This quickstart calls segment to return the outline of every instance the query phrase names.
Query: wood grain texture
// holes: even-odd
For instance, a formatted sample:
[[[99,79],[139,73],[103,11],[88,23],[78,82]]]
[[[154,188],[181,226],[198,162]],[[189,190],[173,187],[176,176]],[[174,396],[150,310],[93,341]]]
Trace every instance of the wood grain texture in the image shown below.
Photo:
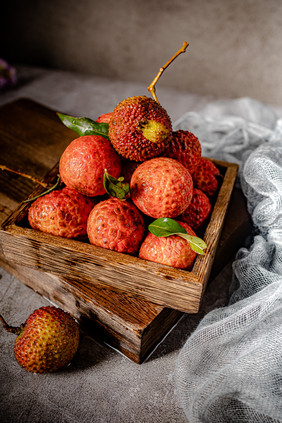
[[[182,312],[165,307],[145,298],[142,289],[148,290],[151,299],[152,294],[148,282],[152,272],[147,269],[154,266],[154,277],[158,279],[160,275],[168,284],[175,276],[174,269],[151,263],[143,263],[142,268],[148,277],[144,287],[132,292],[123,280],[124,264],[128,262],[128,255],[118,255],[115,261],[114,271],[118,273],[112,286],[113,270],[107,262],[112,256],[112,252],[105,250],[96,256],[96,247],[87,245],[77,247],[77,241],[71,241],[64,249],[64,259],[54,266],[59,266],[59,276],[41,270],[49,270],[54,258],[54,253],[60,247],[59,240],[51,245],[43,238],[34,237],[32,231],[17,221],[24,217],[26,206],[19,204],[35,189],[42,189],[25,179],[3,172],[1,176],[0,209],[0,224],[6,219],[13,210],[17,209],[13,216],[17,215],[16,224],[18,242],[28,250],[29,260],[33,268],[26,267],[26,260],[16,258],[12,238],[16,236],[5,230],[1,243],[3,248],[9,250],[13,257],[13,262],[0,251],[0,265],[32,289],[76,316],[93,335],[113,346],[139,364],[144,359],[181,316]],[[6,151],[4,164],[18,170],[28,171],[41,180],[50,168],[57,162],[63,149],[77,135],[61,124],[54,111],[27,99],[23,99],[0,107],[0,148]],[[206,233],[207,239],[213,239],[214,250],[218,246],[217,253],[213,250],[214,265],[211,272],[214,276],[226,263],[242,242],[251,225],[242,194],[235,190],[233,194],[235,203],[231,204],[221,238],[217,232],[217,239],[213,238],[212,231]],[[200,301],[203,292],[199,287],[197,274],[190,292]],[[221,216],[228,200],[224,189],[220,194],[221,202],[217,214]],[[138,259],[131,256],[126,278],[131,278]],[[57,170],[55,166],[46,179],[51,181],[56,177]],[[93,269],[93,262],[98,268],[95,278],[91,273]],[[72,270],[67,276],[64,272],[65,265]],[[227,254],[224,248],[233,237]],[[178,277],[186,290],[185,278]],[[18,143],[13,155],[7,153]],[[42,252],[44,257],[49,256],[47,263],[41,260]],[[101,269],[105,269],[104,278],[100,278]],[[87,280],[80,278],[82,269]],[[9,217],[7,222],[8,226],[13,222]],[[235,206],[240,202],[240,210]],[[74,263],[74,253],[78,259]],[[93,259],[93,248],[95,252],[95,259]],[[140,273],[137,278],[142,278]],[[195,306],[192,312],[196,312]]]
[[[49,300],[56,305],[71,313],[74,317],[78,319],[85,330],[101,342],[105,342],[112,346],[137,363],[141,363],[176,321],[181,317],[182,313],[155,305],[147,301],[133,298],[128,295],[113,291],[107,288],[97,286],[91,291],[91,295],[83,295],[75,285],[63,278],[59,278],[50,274],[8,262],[0,254],[0,265],[30,288]]]
[[[73,281],[80,287],[82,293],[90,293],[93,285],[105,285],[128,293],[135,294],[154,303],[189,313],[194,313],[198,312],[210,273],[237,174],[237,165],[218,161],[214,161],[222,173],[222,181],[212,212],[211,216],[203,237],[207,245],[204,255],[198,255],[192,270],[188,271],[150,262],[131,255],[119,253],[91,245],[89,243],[57,237],[28,228],[26,215],[30,204],[22,203],[10,217],[3,223],[0,235],[2,239],[4,253],[7,259],[16,263],[64,277]],[[46,178],[46,182],[54,183],[54,177],[58,172],[58,168],[54,167]],[[40,185],[30,196],[35,195],[43,189]]]

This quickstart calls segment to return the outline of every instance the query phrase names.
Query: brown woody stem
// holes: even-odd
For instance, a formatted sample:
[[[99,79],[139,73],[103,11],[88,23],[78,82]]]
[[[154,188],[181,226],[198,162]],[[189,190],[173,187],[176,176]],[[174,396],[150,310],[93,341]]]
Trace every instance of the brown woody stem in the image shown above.
[[[22,203],[27,203],[36,200],[36,199],[45,195],[52,192],[52,191],[57,189],[60,185],[61,183],[61,179],[59,174],[56,183],[47,190],[35,196],[36,197],[29,198]],[[45,187],[47,187],[47,184],[45,184]]]
[[[163,67],[161,67],[157,75],[152,82],[148,87],[148,91],[152,94],[153,98],[159,103],[156,94],[155,86],[159,79],[162,74],[167,67],[182,53],[184,53],[189,45],[187,42],[184,42],[181,48]]]
[[[32,176],[13,169],[11,169],[4,165],[0,165],[0,170],[7,171],[11,172],[31,180],[34,182],[39,184],[44,187],[47,187],[47,184],[44,182],[43,182]]]
[[[22,325],[19,327],[15,327],[8,325],[2,316],[0,314],[0,321],[2,322],[4,329],[13,334],[18,335],[22,332],[24,325]]]

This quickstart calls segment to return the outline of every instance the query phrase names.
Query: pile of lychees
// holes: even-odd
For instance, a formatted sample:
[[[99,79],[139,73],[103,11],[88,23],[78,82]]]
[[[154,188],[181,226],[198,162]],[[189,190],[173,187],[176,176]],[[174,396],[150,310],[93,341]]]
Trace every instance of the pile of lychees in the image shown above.
[[[193,133],[183,130],[173,131],[170,117],[162,106],[155,100],[145,96],[135,96],[122,101],[117,105],[113,112],[104,114],[94,121],[86,118],[79,118],[58,114],[64,124],[78,132],[79,136],[68,145],[60,158],[59,171],[61,182],[60,188],[38,198],[31,204],[28,213],[28,219],[32,228],[58,236],[85,240],[94,245],[120,252],[136,255],[144,259],[184,269],[191,269],[198,251],[193,246],[193,240],[197,240],[211,213],[211,200],[217,192],[219,171],[212,161],[202,157],[200,141]]]

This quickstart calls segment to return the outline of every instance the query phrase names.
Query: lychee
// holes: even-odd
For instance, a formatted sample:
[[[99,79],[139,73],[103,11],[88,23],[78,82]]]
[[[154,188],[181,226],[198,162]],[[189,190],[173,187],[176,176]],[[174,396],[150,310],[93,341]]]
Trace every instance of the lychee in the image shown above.
[[[139,210],[145,214],[154,218],[167,217],[175,217],[182,213],[188,206],[192,198],[193,190],[193,185],[192,178],[188,170],[180,163],[174,159],[162,157],[158,157],[144,162],[137,167],[132,176],[130,184],[130,191],[132,200]]]
[[[101,247],[117,251],[131,254],[135,254],[137,251],[143,238],[145,230],[144,220],[141,214],[131,202],[117,199],[113,197],[100,202],[94,207],[89,216],[87,226],[88,237],[91,244]]]
[[[79,343],[79,329],[78,325],[71,315],[59,308],[52,306],[47,306],[36,309],[20,327],[12,327],[7,324],[1,315],[0,318],[6,330],[17,335],[14,347],[14,353],[17,361],[25,370],[36,373],[42,373],[53,372],[70,363],[78,349]]]
[[[107,112],[109,113],[105,113],[99,116],[96,120],[96,122],[101,123],[109,123],[110,120],[112,116],[112,112]]]
[[[197,232],[203,225],[208,217],[211,211],[211,204],[208,197],[204,193],[195,187],[193,190],[193,196],[191,201],[189,205],[179,217],[178,215],[178,220],[187,223],[193,230]]]
[[[149,232],[140,247],[139,254],[139,258],[166,265],[187,270],[191,270],[192,267],[197,254],[191,248],[187,240],[177,235],[173,235],[165,237],[160,237],[156,236]],[[179,221],[178,223],[186,230],[189,235],[196,236],[195,232],[190,228],[188,224]]]
[[[92,197],[93,196],[102,195],[106,192],[104,188],[103,181],[105,170],[112,176],[116,178],[120,177],[121,165],[120,158],[108,140],[101,136],[95,135],[85,135],[77,138],[70,143],[64,151],[60,159],[59,166],[59,171],[63,182],[68,186],[75,189],[84,195]]]
[[[192,133],[188,131],[183,130],[173,131],[171,141],[169,146],[164,153],[163,156],[173,158],[177,160],[185,166],[189,171],[192,174],[195,170],[200,160],[201,156],[201,145],[198,138]]]
[[[194,187],[199,189],[203,192],[210,198],[214,196],[217,190],[219,185],[219,181],[220,171],[213,162],[209,159],[205,158],[201,158],[201,159],[195,171],[192,176],[193,177]]]
[[[88,198],[71,188],[65,187],[64,189],[53,191],[35,200],[28,209],[28,219],[30,226],[34,229],[47,233],[67,238],[76,238],[86,236],[87,218],[95,203],[93,199]]]
[[[165,109],[156,101],[146,96],[135,96],[121,101],[115,108],[111,119],[109,123],[109,138],[116,151],[122,156],[128,159],[141,162],[159,155],[168,147],[172,133],[172,127],[171,120]]]

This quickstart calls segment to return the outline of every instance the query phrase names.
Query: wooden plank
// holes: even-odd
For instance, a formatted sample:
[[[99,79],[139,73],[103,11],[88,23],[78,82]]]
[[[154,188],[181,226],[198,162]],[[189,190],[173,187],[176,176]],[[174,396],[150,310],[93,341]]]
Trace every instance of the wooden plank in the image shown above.
[[[178,269],[141,259],[135,256],[120,253],[91,245],[87,242],[81,242],[54,236],[31,229],[27,223],[27,213],[29,204],[21,204],[2,226],[0,237],[3,241],[3,248],[6,258],[18,264],[45,271],[75,281],[82,294],[91,295],[93,285],[106,285],[113,289],[119,289],[125,292],[138,295],[154,303],[189,313],[194,313],[198,312],[210,273],[237,173],[237,165],[218,161],[216,163],[221,172],[223,180],[218,194],[214,204],[211,216],[203,237],[208,247],[205,251],[205,255],[198,255],[191,271]],[[54,183],[59,168],[55,167],[45,179]],[[30,196],[37,195],[44,188],[38,187]]]
[[[0,109],[0,134],[1,156],[1,163],[12,169],[28,174],[41,180],[57,162],[61,154],[66,147],[76,136],[74,132],[64,126],[53,111],[30,100],[26,99],[21,99],[4,105]],[[0,175],[1,196],[4,195],[17,203],[25,199],[35,187],[37,184],[27,179],[9,172],[3,171]]]
[[[53,275],[8,262],[0,254],[0,265],[30,288],[63,309],[69,312],[80,321],[82,327],[97,339],[117,349],[137,363],[141,363],[176,321],[181,317],[182,313],[155,305],[147,301],[133,298],[128,295],[113,291],[103,287],[94,287],[91,297],[82,295],[80,289],[76,289],[70,282],[63,278],[59,278]]]
[[[91,289],[87,295],[82,296],[76,277],[72,278],[57,277],[52,275],[12,263],[0,254],[0,264],[27,285],[44,296],[73,314],[86,324],[91,326],[94,334],[100,333],[102,339],[121,351],[133,360],[140,363],[150,352],[182,314],[178,311],[159,306],[147,300],[99,285]],[[29,100],[24,99],[4,106],[0,109],[0,148],[11,152],[11,147],[15,142],[19,142],[21,146],[14,155],[4,155],[8,160],[5,164],[18,170],[27,171],[39,178],[43,177],[52,164],[56,163],[65,146],[75,137],[74,133],[63,126],[53,111]],[[35,186],[25,179],[4,172],[1,176],[0,211],[0,224],[21,200],[22,201]],[[236,228],[236,244],[234,249],[232,244],[228,252],[230,257],[236,251],[250,225],[250,221],[245,206],[238,210],[236,206],[236,213],[230,213],[221,237],[227,242],[232,237],[233,231],[232,226]],[[216,272],[212,272],[213,276],[229,261],[224,251],[224,246],[220,240],[218,249],[224,253],[215,257]],[[50,142],[53,148],[47,147]],[[232,228],[228,223],[231,219]],[[32,162],[36,163],[33,169]],[[234,210],[231,204],[231,211]]]
[[[229,207],[234,186],[237,174],[238,166],[234,164],[228,164],[226,168],[222,185],[216,199],[216,202],[213,209],[212,214],[203,238],[208,246],[205,256],[199,256],[193,267],[193,273],[198,274],[202,284],[201,301],[206,288],[217,251],[218,244],[223,230],[225,221]],[[227,165],[225,162],[214,160],[214,162],[219,169]]]

